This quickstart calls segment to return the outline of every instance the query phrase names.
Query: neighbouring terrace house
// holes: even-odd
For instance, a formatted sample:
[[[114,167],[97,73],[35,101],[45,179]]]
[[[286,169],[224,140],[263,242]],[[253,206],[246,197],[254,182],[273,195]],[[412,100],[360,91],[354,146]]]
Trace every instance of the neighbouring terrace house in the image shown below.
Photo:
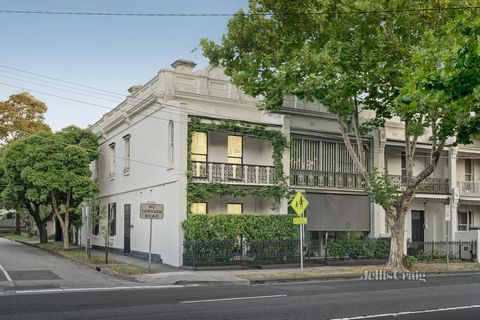
[[[164,220],[153,220],[152,245],[153,259],[175,266],[182,265],[183,235],[181,224],[189,215],[283,215],[289,213],[288,203],[296,191],[304,192],[310,204],[305,213],[308,218],[306,238],[314,240],[341,239],[350,231],[360,232],[366,237],[389,237],[382,209],[371,203],[363,188],[364,183],[347,151],[339,131],[337,120],[320,104],[301,101],[293,97],[285,97],[283,108],[275,113],[257,109],[258,100],[246,95],[231,83],[220,67],[210,67],[196,71],[194,61],[176,60],[169,69],[162,69],[147,84],[130,87],[128,98],[90,127],[99,137],[99,157],[92,165],[93,176],[100,189],[99,200],[85,208],[82,244],[89,236],[93,246],[104,246],[104,232],[110,233],[111,250],[146,258],[149,245],[149,221],[139,218],[140,203],[156,202],[164,205]],[[446,151],[433,175],[418,190],[407,220],[407,237],[412,241],[444,240],[446,235],[445,204],[458,205],[458,215],[454,214],[449,224],[451,239],[477,237],[477,203],[480,199],[480,187],[474,182],[480,163],[475,160],[475,146]],[[388,172],[401,188],[404,163],[402,152],[404,146],[402,126],[399,121],[389,121],[385,130],[377,130],[363,137],[362,150],[367,168],[377,167]],[[424,164],[428,141],[424,139],[416,156],[415,170],[419,172]]]

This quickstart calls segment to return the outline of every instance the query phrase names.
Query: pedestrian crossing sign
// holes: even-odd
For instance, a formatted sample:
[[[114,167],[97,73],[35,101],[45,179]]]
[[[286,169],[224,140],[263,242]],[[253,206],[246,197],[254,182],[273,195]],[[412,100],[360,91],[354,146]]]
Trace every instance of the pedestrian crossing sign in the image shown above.
[[[297,214],[299,216],[301,216],[307,207],[309,203],[307,199],[305,197],[303,193],[299,192],[297,192],[290,205]]]

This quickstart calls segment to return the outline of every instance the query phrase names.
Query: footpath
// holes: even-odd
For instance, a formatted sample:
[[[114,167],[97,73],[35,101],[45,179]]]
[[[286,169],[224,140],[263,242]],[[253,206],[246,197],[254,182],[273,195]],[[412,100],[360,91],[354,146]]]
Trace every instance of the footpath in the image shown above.
[[[47,244],[40,244],[38,238],[31,239],[11,239],[26,245],[34,246],[91,268],[104,273],[140,284],[151,285],[238,285],[273,283],[296,281],[317,281],[345,279],[359,279],[367,272],[372,273],[383,270],[389,271],[383,265],[333,266],[314,266],[306,267],[302,273],[299,267],[290,267],[274,266],[262,268],[250,268],[203,270],[194,270],[172,266],[156,262],[150,263],[152,268],[148,269],[148,260],[109,252],[109,264],[106,264],[104,258],[105,254],[102,250],[91,249],[91,259],[86,259],[85,248],[76,246],[72,246],[70,250],[65,253],[62,248],[60,242],[51,242]],[[444,263],[417,263],[411,271],[421,273],[425,272],[427,278],[431,276],[436,276],[480,273],[480,264],[469,262],[455,262],[448,265]]]

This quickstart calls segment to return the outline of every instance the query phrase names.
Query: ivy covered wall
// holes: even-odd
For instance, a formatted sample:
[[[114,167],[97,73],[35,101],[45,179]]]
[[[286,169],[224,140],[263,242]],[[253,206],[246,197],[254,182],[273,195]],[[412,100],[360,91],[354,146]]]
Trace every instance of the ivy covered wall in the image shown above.
[[[281,132],[272,130],[268,130],[265,126],[236,121],[228,121],[224,120],[208,122],[202,122],[200,118],[196,117],[191,117],[188,127],[188,138],[187,143],[188,147],[187,160],[187,210],[190,214],[191,203],[202,202],[215,196],[255,197],[256,196],[272,200],[274,208],[278,208],[281,199],[288,196],[288,188],[283,166],[283,153],[287,145],[287,140]],[[276,170],[278,177],[278,182],[276,185],[247,188],[244,188],[223,183],[197,183],[193,182],[191,151],[192,137],[194,132],[210,132],[208,131],[224,132],[230,134],[236,134],[246,136],[252,138],[267,140],[271,142],[273,151],[272,156],[273,164]]]

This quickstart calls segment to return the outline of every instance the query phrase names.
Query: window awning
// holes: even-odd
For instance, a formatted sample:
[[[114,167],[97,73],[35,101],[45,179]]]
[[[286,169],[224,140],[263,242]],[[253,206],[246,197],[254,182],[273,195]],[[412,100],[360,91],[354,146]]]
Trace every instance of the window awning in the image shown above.
[[[309,201],[309,205],[306,211],[308,219],[307,230],[336,231],[370,231],[370,202],[368,196],[364,195],[331,194],[311,193],[307,193],[306,197]]]

